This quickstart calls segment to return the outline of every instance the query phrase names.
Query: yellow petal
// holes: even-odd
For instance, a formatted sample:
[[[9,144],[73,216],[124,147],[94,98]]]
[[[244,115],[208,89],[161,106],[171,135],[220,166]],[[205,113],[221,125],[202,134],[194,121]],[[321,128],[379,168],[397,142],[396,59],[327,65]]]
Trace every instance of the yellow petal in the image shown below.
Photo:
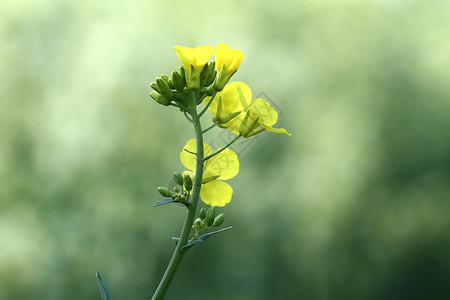
[[[265,129],[271,132],[277,133],[281,133],[286,134],[290,136],[292,135],[285,130],[287,129],[281,128],[273,128],[269,126],[263,126]]]
[[[244,55],[242,52],[242,51],[235,49],[236,50],[232,50],[232,54],[233,58],[232,62],[229,66],[228,69],[229,73],[233,72],[239,68],[244,56]]]
[[[244,55],[241,51],[236,49],[232,50],[229,46],[225,45],[226,44],[219,43],[216,52],[215,51],[216,68],[219,72],[225,64],[225,69],[227,74],[230,74],[238,69],[242,61]]]
[[[195,60],[194,53],[194,49],[193,49],[189,47],[179,46],[178,45],[174,47],[174,49],[176,52],[178,57],[182,63],[185,67],[186,68],[190,69],[190,65],[194,64],[194,58]]]
[[[258,123],[265,126],[270,126],[274,125],[277,121],[278,117],[278,113],[272,108],[268,102],[263,99],[259,98],[257,98],[252,101],[250,109],[250,113],[251,117],[255,119],[259,116],[259,120]]]
[[[209,205],[214,206],[220,206],[218,207],[224,206],[231,201],[233,191],[230,185],[220,180],[214,180],[210,182],[203,185],[200,192],[200,196],[203,202]]]
[[[223,110],[227,112],[232,113],[245,110],[251,102],[252,94],[251,90],[248,85],[241,82],[233,82],[225,86],[225,87],[221,93],[222,98]]]
[[[241,82],[233,82],[226,85],[224,89],[221,92],[217,93],[213,101],[209,107],[209,110],[214,114],[216,114],[219,100],[220,97],[222,104],[222,115],[227,115],[232,114],[239,111],[243,111],[245,108],[243,105],[247,106],[251,103],[252,93],[249,87],[245,84]],[[206,97],[204,101],[206,106],[209,102],[211,97]],[[240,89],[241,93],[237,90]]]
[[[205,164],[205,171],[212,175],[221,175],[218,179],[225,180],[232,178],[239,173],[239,161],[236,153],[229,149],[225,149],[220,153],[207,160]]]
[[[206,45],[204,46],[199,46],[193,49],[193,55],[195,58],[195,62],[196,60],[194,67],[198,68],[202,68],[209,60],[212,56],[215,50],[213,46]]]
[[[231,50],[229,46],[225,45],[226,44],[219,43],[217,47],[215,54],[216,68],[219,72],[221,70],[223,65],[225,65],[225,69],[227,69],[227,66],[231,64],[232,62],[232,58],[230,55],[232,50]]]
[[[183,165],[187,168],[192,171],[195,171],[196,167],[196,154],[195,156],[196,150],[196,140],[194,139],[190,139],[186,144],[180,154],[180,159]],[[212,153],[211,147],[207,144],[203,144],[204,146],[204,155],[206,156]]]

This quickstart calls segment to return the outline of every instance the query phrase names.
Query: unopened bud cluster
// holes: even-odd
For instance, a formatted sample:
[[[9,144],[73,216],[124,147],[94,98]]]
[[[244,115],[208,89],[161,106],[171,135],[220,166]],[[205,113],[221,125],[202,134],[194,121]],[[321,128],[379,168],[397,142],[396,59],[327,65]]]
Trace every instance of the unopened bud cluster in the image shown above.
[[[204,66],[199,77],[195,77],[195,73],[192,69],[190,73],[190,78],[186,78],[185,66],[181,66],[178,71],[173,71],[170,77],[164,74],[157,78],[149,86],[154,90],[150,92],[150,96],[158,103],[165,106],[173,105],[179,107],[183,110],[185,108],[190,108],[192,105],[185,100],[188,99],[188,94],[190,90],[195,89],[200,91],[199,96],[210,95],[214,92],[213,84],[216,77],[215,62],[211,61]],[[190,83],[194,80],[194,88]],[[197,105],[202,102],[194,104]]]
[[[189,193],[192,189],[193,183],[191,177],[187,175],[183,176],[179,173],[175,172],[173,174],[173,179],[178,186],[179,184],[180,188],[175,186],[171,192],[167,187],[158,187],[158,191],[162,196],[167,198],[171,198],[178,202],[185,202],[189,200]]]
[[[200,209],[198,218],[194,221],[193,228],[196,232],[196,236],[197,235],[201,234],[202,231],[215,227],[219,227],[223,222],[226,216],[222,213],[216,216],[215,206],[211,206],[211,207],[207,209],[204,207]]]

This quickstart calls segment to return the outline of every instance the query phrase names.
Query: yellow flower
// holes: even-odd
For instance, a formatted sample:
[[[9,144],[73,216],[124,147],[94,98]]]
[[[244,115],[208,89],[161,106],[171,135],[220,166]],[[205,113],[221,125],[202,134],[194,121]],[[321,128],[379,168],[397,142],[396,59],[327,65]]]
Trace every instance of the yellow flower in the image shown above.
[[[244,54],[239,50],[235,49],[233,50],[228,46],[219,42],[215,55],[216,67],[218,74],[216,80],[214,84],[214,88],[219,91],[223,89],[226,84],[238,69],[243,59]]]
[[[186,81],[188,89],[198,89],[200,86],[200,75],[204,67],[209,60],[212,56],[214,52],[214,47],[209,45],[203,46],[199,46],[195,48],[191,48],[178,45],[174,47],[178,57],[184,66],[185,72]]]
[[[230,179],[237,175],[239,171],[239,162],[236,153],[229,149],[225,149],[220,153],[205,161],[204,167],[203,182],[200,194],[202,201],[211,206],[225,206],[231,199],[233,191],[230,185],[223,181],[224,180]],[[191,153],[196,153],[196,139],[192,139],[188,141],[180,155],[180,160],[185,167],[190,170],[183,173],[183,175],[188,174],[192,177],[195,173],[196,169],[196,156]],[[207,144],[203,144],[204,150],[204,155],[206,156],[212,153],[211,147]]]
[[[226,114],[230,115],[238,111],[243,111],[243,112],[226,123],[225,126],[236,135],[240,133],[245,137],[250,137],[264,130],[277,133],[282,133],[290,135],[284,128],[273,128],[272,126],[276,124],[278,118],[278,114],[275,109],[271,107],[269,103],[263,99],[259,98],[252,100],[252,93],[249,87],[245,84],[241,82],[234,82],[225,86],[222,92],[218,93],[208,109],[216,116],[218,111],[221,111],[222,115]],[[210,100],[205,99],[205,103]],[[219,109],[219,104],[222,107]]]

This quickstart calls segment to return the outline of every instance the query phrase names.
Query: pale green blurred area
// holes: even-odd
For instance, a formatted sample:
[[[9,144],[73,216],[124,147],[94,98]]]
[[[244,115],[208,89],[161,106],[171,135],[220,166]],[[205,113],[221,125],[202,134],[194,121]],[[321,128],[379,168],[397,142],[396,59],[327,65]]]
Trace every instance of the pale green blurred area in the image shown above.
[[[149,97],[149,83],[162,73],[168,74],[180,64],[172,47],[224,43],[244,51],[244,61],[234,79],[249,83],[255,96],[264,91],[282,110],[278,125],[287,128],[293,136],[262,133],[240,156],[240,174],[229,182],[234,188],[233,201],[222,210],[227,216],[224,226],[233,226],[233,230],[212,238],[187,254],[166,299],[450,299],[450,1],[225,1],[14,1],[0,3],[0,299],[100,299],[94,272],[100,271],[114,299],[149,299],[161,277],[174,247],[171,237],[179,234],[185,209],[175,206],[151,207],[160,198],[155,187],[167,184],[173,171],[184,171],[178,157],[185,142],[193,136],[193,130],[178,110],[160,106]],[[210,132],[206,139],[219,145],[218,130]]]

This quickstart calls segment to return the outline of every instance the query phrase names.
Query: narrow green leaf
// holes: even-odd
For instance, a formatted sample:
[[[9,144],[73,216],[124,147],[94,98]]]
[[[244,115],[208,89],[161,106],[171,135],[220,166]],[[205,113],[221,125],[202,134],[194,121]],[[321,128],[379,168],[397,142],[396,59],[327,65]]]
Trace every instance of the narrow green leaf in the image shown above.
[[[189,202],[184,202],[176,201],[175,199],[171,198],[166,198],[164,199],[159,201],[154,204],[153,207],[155,207],[170,203],[177,203],[182,204],[187,207],[191,206]]]
[[[182,249],[186,252],[192,248],[195,244],[200,242],[204,242],[211,236],[228,230],[232,229],[232,226],[225,228],[212,232],[211,232],[201,235],[195,240],[185,245]],[[175,245],[177,245],[180,239],[177,237],[172,237],[173,242],[174,240]]]
[[[201,235],[195,240],[189,243],[183,247],[183,250],[187,251],[193,246],[197,243],[201,242],[205,242],[207,239],[213,235],[226,231],[232,229],[232,226],[228,227],[223,229]]]
[[[96,274],[98,285],[100,289],[102,297],[103,300],[110,300],[112,299],[109,292],[104,283],[102,279],[102,278],[98,272],[96,272]]]
[[[155,207],[170,203],[172,203],[176,202],[176,200],[172,198],[166,198],[164,199],[159,201],[154,204],[153,207]]]

